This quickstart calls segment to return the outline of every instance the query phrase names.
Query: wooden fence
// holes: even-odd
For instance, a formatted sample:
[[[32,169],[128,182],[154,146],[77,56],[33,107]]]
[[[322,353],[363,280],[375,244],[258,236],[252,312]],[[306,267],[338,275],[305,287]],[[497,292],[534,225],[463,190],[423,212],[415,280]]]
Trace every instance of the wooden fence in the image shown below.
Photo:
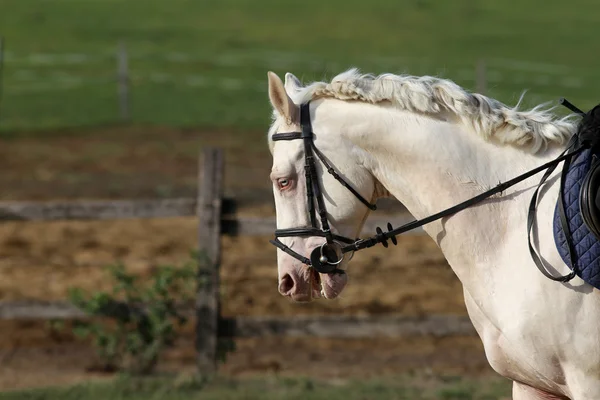
[[[234,200],[223,198],[224,159],[222,150],[217,148],[206,148],[200,156],[197,198],[188,198],[157,200],[86,201],[62,202],[0,202],[0,221],[100,220],[105,219],[148,218],[187,216],[198,216],[198,250],[207,256],[210,268],[203,267],[209,283],[198,288],[195,306],[197,362],[200,372],[209,373],[216,371],[217,337],[241,337],[275,335],[334,337],[341,338],[362,338],[378,336],[396,336],[418,334],[439,336],[476,334],[467,317],[447,316],[403,317],[399,316],[345,316],[251,317],[222,318],[219,313],[219,268],[221,253],[220,235],[272,235],[275,228],[275,218],[236,217]],[[83,312],[66,302],[42,302],[19,301],[15,302],[0,302],[0,319],[65,319],[86,317]],[[369,234],[375,231],[376,226],[384,225],[391,217],[371,215],[362,232]],[[397,225],[413,220],[409,215],[395,215],[393,219]],[[423,230],[415,230],[409,234],[423,234]]]

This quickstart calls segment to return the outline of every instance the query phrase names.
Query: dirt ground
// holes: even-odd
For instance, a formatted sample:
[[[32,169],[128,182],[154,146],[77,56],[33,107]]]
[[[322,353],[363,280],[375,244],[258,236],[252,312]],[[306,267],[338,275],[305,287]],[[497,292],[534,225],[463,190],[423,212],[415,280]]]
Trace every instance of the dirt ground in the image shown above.
[[[121,198],[194,196],[196,190],[197,156],[201,146],[218,145],[226,149],[226,194],[245,202],[238,212],[247,215],[274,215],[268,176],[270,157],[260,133],[180,131],[142,128],[124,129],[106,128],[75,134],[49,135],[45,138],[23,138],[0,141],[0,200],[37,200],[83,198]],[[340,299],[333,301],[320,300],[309,304],[296,304],[278,295],[275,252],[267,237],[224,237],[221,275],[223,315],[376,314],[422,315],[427,314],[466,314],[460,284],[433,241],[426,236],[403,236],[393,248],[376,247],[356,254],[349,271],[350,282]],[[107,289],[109,282],[103,266],[120,261],[139,276],[148,276],[156,265],[184,263],[196,244],[196,222],[194,218],[82,222],[9,222],[0,224],[0,301],[33,299],[46,300],[65,300],[67,288],[75,286],[90,290]],[[268,337],[236,340],[237,349],[221,367],[222,373],[234,375],[261,373],[294,374],[329,377],[373,376],[404,373],[463,374],[475,375],[492,373],[486,362],[479,339],[475,336],[438,338],[425,337],[361,340]],[[103,375],[87,370],[94,363],[92,350],[66,334],[56,336],[43,321],[0,321],[0,389],[70,383]],[[167,353],[160,368],[176,370],[193,369],[194,357],[192,331],[188,327],[174,349]]]

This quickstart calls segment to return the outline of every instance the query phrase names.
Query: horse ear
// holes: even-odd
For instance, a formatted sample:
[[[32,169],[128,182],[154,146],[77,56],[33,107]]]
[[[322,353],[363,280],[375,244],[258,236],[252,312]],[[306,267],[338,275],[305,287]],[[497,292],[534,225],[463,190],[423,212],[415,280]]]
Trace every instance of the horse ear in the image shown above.
[[[285,88],[288,93],[293,93],[297,91],[301,88],[301,83],[297,77],[291,73],[289,73],[289,72],[285,74]]]
[[[291,124],[299,122],[299,107],[293,103],[292,99],[289,96],[286,91],[283,83],[279,77],[274,72],[268,71],[268,92],[270,101],[274,109]]]

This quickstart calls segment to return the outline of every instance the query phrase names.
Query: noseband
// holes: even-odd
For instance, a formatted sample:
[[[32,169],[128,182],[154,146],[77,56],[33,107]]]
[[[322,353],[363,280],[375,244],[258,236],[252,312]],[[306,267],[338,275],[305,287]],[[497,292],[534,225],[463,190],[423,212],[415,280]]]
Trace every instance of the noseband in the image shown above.
[[[329,173],[367,207],[371,210],[376,210],[376,205],[369,202],[344,180],[340,177],[321,152],[315,147],[309,107],[310,102],[300,105],[300,117],[301,131],[272,134],[272,141],[293,140],[302,139],[304,144],[305,169],[308,208],[311,222],[311,228],[275,229],[275,239],[269,241],[281,250],[320,273],[344,273],[337,266],[344,260],[344,254],[375,246],[380,243],[387,248],[389,239],[395,246],[397,243],[396,236],[442,218],[455,214],[509,188],[522,181],[544,170],[549,170],[546,175],[549,175],[560,162],[570,159],[592,145],[589,141],[581,140],[576,132],[566,148],[558,157],[551,161],[512,179],[502,183],[491,189],[454,206],[422,219],[413,221],[394,229],[390,223],[387,224],[387,232],[377,226],[376,234],[365,239],[352,239],[332,233],[328,220],[323,194],[318,179],[315,156],[321,161]],[[279,237],[324,237],[326,242],[311,251],[310,258],[303,256],[281,242]],[[561,104],[581,115],[586,115],[566,100],[561,98]],[[566,281],[572,278],[573,273],[564,277],[554,278],[554,280]],[[317,226],[316,211],[318,211],[321,227]],[[535,210],[535,203],[529,209],[530,216]],[[543,183],[548,176],[544,176],[539,185]],[[538,197],[534,195],[532,202]],[[572,239],[567,236],[567,242]],[[317,207],[315,211],[315,200]]]

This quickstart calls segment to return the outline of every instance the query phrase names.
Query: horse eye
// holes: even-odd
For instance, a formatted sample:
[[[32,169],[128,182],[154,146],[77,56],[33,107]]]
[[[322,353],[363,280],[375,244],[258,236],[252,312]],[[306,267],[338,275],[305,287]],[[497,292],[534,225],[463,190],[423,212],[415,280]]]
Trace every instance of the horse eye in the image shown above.
[[[290,181],[289,180],[285,178],[282,178],[278,180],[278,184],[281,189],[283,189],[289,186],[290,185]]]

